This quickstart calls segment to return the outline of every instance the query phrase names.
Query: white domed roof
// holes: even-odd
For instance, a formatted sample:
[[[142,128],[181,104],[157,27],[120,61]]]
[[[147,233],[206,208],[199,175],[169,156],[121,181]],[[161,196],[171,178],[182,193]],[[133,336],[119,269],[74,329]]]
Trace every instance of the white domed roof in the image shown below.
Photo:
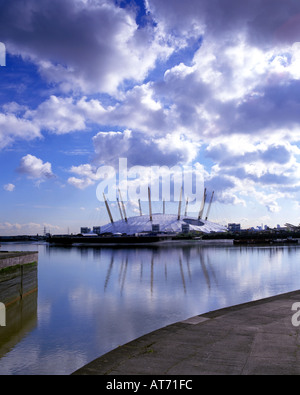
[[[175,214],[152,214],[152,221],[150,221],[150,215],[145,215],[132,217],[127,219],[127,223],[125,220],[121,220],[101,226],[101,234],[106,233],[125,233],[129,235],[145,232],[152,232],[152,225],[159,225],[159,232],[173,232],[178,233],[182,232],[182,225],[189,225],[189,231],[198,231],[206,233],[215,232],[222,232],[227,229],[223,226],[209,221],[199,220],[196,218],[182,216],[178,221],[178,216]]]

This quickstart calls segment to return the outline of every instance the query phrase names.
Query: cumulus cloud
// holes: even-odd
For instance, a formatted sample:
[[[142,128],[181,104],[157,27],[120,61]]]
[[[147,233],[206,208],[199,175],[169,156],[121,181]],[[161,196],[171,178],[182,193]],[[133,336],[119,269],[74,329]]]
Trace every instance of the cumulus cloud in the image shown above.
[[[64,134],[76,131],[80,131],[85,129],[85,119],[83,115],[75,111],[73,100],[72,98],[62,98],[52,95],[49,99],[39,105],[36,110],[27,110],[24,117],[32,119],[35,125],[41,129],[44,129],[57,134]]]
[[[274,144],[272,138],[270,142],[248,141],[247,136],[240,137],[231,137],[216,141],[207,147],[206,154],[219,164],[214,166],[211,172],[207,178],[208,185],[212,185],[216,190],[216,198],[222,202],[225,193],[237,198],[231,201],[237,203],[241,198],[240,203],[244,201],[245,196],[257,200],[258,204],[262,204],[266,207],[268,211],[275,213],[280,211],[278,200],[283,198],[288,199],[293,198],[293,193],[297,193],[300,189],[299,163],[296,161],[299,154],[299,149],[287,141],[283,141],[278,144]]]
[[[62,230],[59,226],[51,224],[45,223],[37,223],[33,222],[27,223],[20,223],[2,222],[4,223],[0,223],[0,228],[1,232],[6,232],[4,233],[8,235],[25,234],[37,234],[37,233],[41,234],[44,232],[45,226],[47,229],[56,230]]]
[[[139,133],[135,133],[128,129],[123,132],[99,132],[93,139],[96,156],[96,161],[100,164],[112,164],[117,165],[119,158],[126,157],[130,166],[135,165],[147,166],[156,165],[161,165],[172,166],[176,164],[188,163],[195,159],[197,152],[196,146],[182,136],[170,135],[156,138]]]
[[[70,172],[76,174],[76,177],[69,177],[68,179],[68,183],[73,186],[79,189],[84,189],[91,185],[94,185],[95,181],[99,179],[99,177],[97,174],[97,169],[96,167],[91,165],[92,164],[84,164],[82,165],[76,166],[72,166],[70,170]]]
[[[299,18],[299,3],[291,1],[287,2],[282,0],[257,0],[242,2],[238,0],[204,0],[200,2],[196,0],[188,0],[183,3],[179,0],[167,0],[162,2],[159,0],[147,0],[148,7],[155,16],[156,22],[164,26],[165,31],[172,33],[173,29],[177,35],[187,37],[193,35],[195,31],[214,38],[223,38],[228,41],[233,38],[234,34],[238,31],[243,33],[252,45],[267,47],[277,42],[292,42],[299,41],[299,30],[297,26],[297,21]]]
[[[299,149],[288,143],[280,142],[276,144],[269,143],[270,145],[259,143],[255,144],[249,141],[246,144],[246,139],[240,141],[236,135],[236,141],[238,142],[244,141],[245,145],[235,150],[231,144],[232,138],[222,141],[211,143],[206,150],[207,156],[218,161],[221,166],[228,166],[237,167],[238,165],[257,162],[262,162],[269,165],[274,164],[283,165],[289,163],[295,151],[300,153]]]
[[[123,96],[121,101],[114,106],[110,108],[109,112],[107,112],[106,119],[107,123],[139,131],[148,135],[163,134],[168,130],[170,130],[170,118],[168,118],[168,110],[162,106],[160,102],[154,98],[154,92],[150,83],[135,86],[133,89],[128,90]]]
[[[175,137],[171,135],[161,138],[146,137],[145,135],[135,133],[128,129],[123,132],[100,132],[93,137],[95,153],[93,164],[84,164],[77,166],[72,166],[69,171],[75,175],[69,178],[68,183],[79,189],[84,189],[91,185],[101,178],[101,173],[97,171],[104,165],[118,173],[120,163],[120,159],[126,159],[127,169],[138,167],[143,170],[139,180],[144,179],[143,183],[148,183],[148,178],[151,167],[156,166],[170,168],[178,164],[183,165],[192,162],[197,153],[197,147],[191,142],[180,136]],[[134,184],[133,180],[130,184]]]
[[[269,1],[238,2],[234,0],[201,2],[190,0],[183,4],[179,1],[166,1],[148,0],[149,9],[156,15],[156,21],[163,25],[165,32],[188,36],[189,25],[197,24],[203,43],[195,53],[191,64],[179,64],[166,71],[163,82],[159,81],[153,84],[154,97],[162,103],[168,103],[169,113],[190,139],[206,145],[206,156],[216,164],[207,176],[207,184],[217,190],[216,197],[220,202],[245,203],[242,197],[246,193],[262,202],[272,212],[280,211],[277,201],[280,197],[291,197],[287,191],[299,190],[298,156],[299,130],[299,44],[300,38],[295,15],[299,15],[299,4],[295,2]],[[249,192],[256,185],[265,190],[262,196]]]
[[[18,117],[14,114],[10,113],[0,113],[0,149],[8,147],[14,143],[15,141],[24,140],[30,141],[36,138],[42,138],[39,127],[33,123],[25,119]]]
[[[162,102],[172,103],[172,109],[169,113],[183,129],[195,139],[200,138],[208,142],[214,137],[236,133],[241,134],[260,134],[262,139],[271,130],[275,132],[284,128],[293,128],[290,134],[299,137],[299,131],[294,129],[299,122],[299,98],[297,94],[299,81],[299,46],[296,35],[289,40],[282,40],[278,30],[283,25],[289,23],[300,10],[296,3],[277,1],[267,1],[239,2],[235,0],[198,1],[189,0],[183,4],[179,1],[166,1],[148,0],[149,9],[156,15],[156,21],[164,26],[164,30],[188,37],[189,26],[197,25],[202,38],[202,44],[195,54],[191,66],[183,64],[177,65],[165,73],[164,81],[154,84],[156,97]]]
[[[28,154],[21,159],[20,164],[18,170],[20,173],[24,174],[30,178],[43,180],[48,179],[54,177],[54,175],[51,168],[51,163],[47,162],[45,163],[40,159],[30,154]]]
[[[11,183],[7,184],[6,183],[3,187],[5,191],[12,192],[14,191],[15,187],[15,185]]]
[[[135,20],[136,14],[133,8],[118,7],[114,2],[102,0],[96,2],[92,0],[83,1],[63,0],[55,0],[39,2],[32,0],[23,1],[17,0],[13,3],[7,2],[1,7],[0,30],[2,39],[7,43],[7,47],[10,52],[31,59],[38,67],[43,76],[52,82],[58,83],[63,91],[78,90],[91,93],[101,91],[113,94],[121,83],[126,79],[132,79],[136,81],[142,81],[150,69],[154,67],[157,58],[168,56],[172,50],[148,26],[140,30]]]
[[[10,53],[20,55],[36,64],[41,75],[58,87],[56,93],[32,109],[13,103],[7,104],[0,115],[0,147],[6,147],[18,138],[27,140],[40,137],[42,131],[60,134],[90,130],[95,152],[93,163],[70,168],[74,176],[68,179],[69,183],[82,190],[97,181],[96,165],[115,164],[119,157],[127,157],[129,165],[164,165],[185,164],[198,161],[201,147],[209,164],[206,177],[207,186],[216,189],[216,199],[224,203],[245,204],[244,197],[250,195],[264,204],[272,212],[279,211],[278,196],[285,197],[299,190],[300,94],[300,31],[299,27],[300,3],[296,1],[272,0],[185,0],[145,0],[146,16],[143,24],[138,25],[135,8],[119,2],[84,0],[46,0],[42,2],[18,0],[4,3],[1,9],[0,32]],[[50,164],[45,172],[42,177],[52,173]],[[259,186],[262,195],[252,193]],[[47,165],[42,162],[37,168]]]
[[[68,183],[76,188],[83,190],[84,189],[91,185],[94,185],[94,181],[86,177],[82,179],[81,179],[77,177],[69,177],[68,179]]]

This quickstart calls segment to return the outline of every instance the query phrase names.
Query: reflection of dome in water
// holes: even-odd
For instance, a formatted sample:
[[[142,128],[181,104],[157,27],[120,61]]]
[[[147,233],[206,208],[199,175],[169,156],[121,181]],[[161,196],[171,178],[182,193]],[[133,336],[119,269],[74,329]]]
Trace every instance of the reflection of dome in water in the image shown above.
[[[152,214],[152,222],[149,215],[144,215],[132,217],[127,219],[127,223],[125,220],[121,220],[101,226],[101,233],[125,233],[129,235],[144,232],[150,232],[155,229],[156,231],[163,232],[173,232],[178,233],[182,232],[184,226],[188,226],[190,231],[199,231],[204,233],[215,232],[222,232],[226,230],[224,226],[205,220],[199,220],[196,218],[182,216],[178,221],[178,216],[174,214]]]

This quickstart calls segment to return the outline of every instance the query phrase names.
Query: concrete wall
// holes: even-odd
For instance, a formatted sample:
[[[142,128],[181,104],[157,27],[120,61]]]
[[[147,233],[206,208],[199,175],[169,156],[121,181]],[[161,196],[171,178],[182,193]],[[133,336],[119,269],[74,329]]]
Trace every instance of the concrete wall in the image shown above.
[[[2,257],[0,259],[0,302],[5,304],[6,306],[24,297],[29,294],[37,291],[38,285],[37,269],[38,263],[37,265],[38,253],[24,253],[13,254],[9,256],[4,256],[1,252]]]
[[[0,270],[11,266],[23,265],[26,264],[36,262],[38,261],[38,252],[0,252]]]
[[[0,358],[6,354],[13,347],[30,331],[36,326],[37,320],[37,300],[38,278],[37,274],[38,262],[38,253],[32,252],[27,252],[23,253],[19,252],[6,252],[0,251],[0,302],[1,306],[4,310],[0,318]]]

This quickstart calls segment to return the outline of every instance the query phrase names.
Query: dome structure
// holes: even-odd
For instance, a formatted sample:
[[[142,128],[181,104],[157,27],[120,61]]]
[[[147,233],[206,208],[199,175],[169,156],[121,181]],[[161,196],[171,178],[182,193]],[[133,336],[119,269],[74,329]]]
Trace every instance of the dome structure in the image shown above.
[[[177,233],[200,232],[204,233],[217,232],[224,232],[227,230],[224,226],[208,221],[208,217],[210,210],[214,194],[213,190],[205,219],[202,219],[207,195],[206,188],[204,190],[203,200],[200,209],[198,218],[191,217],[187,216],[188,199],[186,203],[185,215],[181,216],[182,193],[183,187],[181,191],[177,215],[165,213],[165,201],[163,208],[163,214],[160,213],[152,214],[151,194],[150,187],[148,187],[149,209],[149,215],[142,215],[141,203],[139,199],[140,215],[128,218],[127,217],[125,207],[119,190],[120,200],[117,198],[121,219],[115,222],[113,218],[106,198],[103,192],[104,201],[110,219],[110,223],[100,227],[99,235],[107,233],[114,234],[119,234],[134,235],[144,233]]]
[[[143,215],[131,217],[125,220],[124,219],[109,223],[101,227],[100,234],[108,233],[117,234],[117,233],[131,235],[148,232],[155,232],[180,233],[184,231],[197,231],[205,233],[216,232],[225,232],[226,228],[223,226],[203,219],[199,220],[197,218],[181,216],[179,220],[176,214],[152,214],[152,222],[150,216],[151,215]]]

